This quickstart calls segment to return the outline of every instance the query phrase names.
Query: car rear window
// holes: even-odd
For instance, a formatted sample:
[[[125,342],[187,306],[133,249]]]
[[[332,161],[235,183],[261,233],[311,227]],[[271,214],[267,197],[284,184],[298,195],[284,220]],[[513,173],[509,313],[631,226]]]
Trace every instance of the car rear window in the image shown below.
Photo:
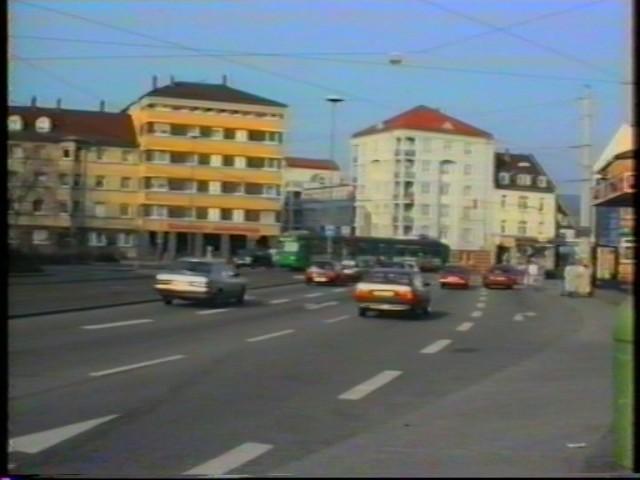
[[[176,270],[185,271],[204,274],[209,274],[212,269],[212,264],[209,262],[197,261],[179,261],[174,264],[174,269]]]
[[[511,267],[505,266],[502,266],[498,267],[494,267],[491,271],[491,273],[502,274],[509,274],[514,273],[514,269]]]
[[[401,272],[377,272],[375,271],[368,274],[365,279],[366,282],[375,283],[382,283],[404,285],[412,285],[412,276],[409,274]]]
[[[318,268],[324,270],[334,270],[335,268],[334,264],[330,262],[313,262],[312,267]]]
[[[445,267],[443,270],[444,273],[455,274],[464,274],[468,273],[468,270],[462,267]]]

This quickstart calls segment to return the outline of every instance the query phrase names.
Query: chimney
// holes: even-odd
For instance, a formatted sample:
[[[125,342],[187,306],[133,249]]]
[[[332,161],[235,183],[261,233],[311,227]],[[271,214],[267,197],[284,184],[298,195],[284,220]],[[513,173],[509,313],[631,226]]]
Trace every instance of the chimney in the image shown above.
[[[157,89],[158,87],[158,79],[157,75],[153,75],[152,78],[152,87],[153,89]]]
[[[104,112],[105,110],[106,104],[104,100],[101,100],[100,103],[100,111]]]
[[[56,107],[57,109],[61,109],[61,98],[58,98],[56,102]]]
[[[227,75],[225,74],[226,75],[222,75],[222,83],[223,85],[227,85],[228,84],[227,79]]]
[[[36,107],[37,105],[37,98],[36,96],[32,96],[31,101],[31,105],[32,107]]]

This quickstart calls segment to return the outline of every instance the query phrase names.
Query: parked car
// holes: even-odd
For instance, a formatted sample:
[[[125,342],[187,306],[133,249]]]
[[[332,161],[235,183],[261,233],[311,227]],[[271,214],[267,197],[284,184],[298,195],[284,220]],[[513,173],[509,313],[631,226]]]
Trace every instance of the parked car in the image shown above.
[[[305,273],[305,283],[309,285],[314,284],[343,284],[348,282],[348,278],[344,274],[338,262],[327,260],[325,261],[314,261]]]
[[[458,288],[464,288],[468,289],[470,287],[471,279],[471,272],[467,267],[455,265],[450,265],[444,267],[440,274],[439,279],[440,287],[444,289],[453,287]]]
[[[431,297],[427,287],[431,284],[424,282],[420,273],[405,269],[377,268],[368,272],[361,282],[357,283],[354,293],[354,298],[358,304],[358,311],[360,316],[366,316],[370,310],[379,311],[397,311],[409,313],[414,317],[420,317],[430,313]]]
[[[176,299],[195,301],[216,301],[232,300],[243,304],[247,286],[247,280],[240,276],[234,268],[220,260],[192,258],[184,258],[179,260],[168,270],[156,275],[154,287],[166,305],[171,304]]]
[[[234,265],[238,268],[243,267],[248,267],[253,268],[261,266],[269,267],[269,268],[273,266],[273,261],[271,253],[267,250],[252,250],[247,249],[238,251],[236,255],[233,258]]]
[[[511,265],[493,265],[483,276],[483,284],[485,288],[490,288],[497,287],[513,289],[518,283],[518,278],[516,273]]]

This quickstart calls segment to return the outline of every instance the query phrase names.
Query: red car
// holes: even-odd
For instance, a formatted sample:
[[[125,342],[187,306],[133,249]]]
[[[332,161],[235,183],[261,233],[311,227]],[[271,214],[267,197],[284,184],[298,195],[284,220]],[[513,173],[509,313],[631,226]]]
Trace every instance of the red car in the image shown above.
[[[471,272],[467,268],[460,266],[452,266],[445,266],[439,277],[440,288],[451,288],[451,287],[468,289],[470,287],[471,277]]]
[[[316,261],[309,267],[305,273],[305,283],[309,285],[312,284],[343,284],[348,283],[347,275],[345,275],[339,263],[331,261]]]
[[[495,265],[483,275],[483,286],[486,288],[498,287],[512,289],[518,284],[518,277],[511,265]]]

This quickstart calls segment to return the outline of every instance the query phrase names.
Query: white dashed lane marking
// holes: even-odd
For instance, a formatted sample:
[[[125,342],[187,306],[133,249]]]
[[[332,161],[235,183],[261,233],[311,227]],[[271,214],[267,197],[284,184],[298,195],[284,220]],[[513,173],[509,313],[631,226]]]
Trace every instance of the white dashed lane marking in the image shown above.
[[[292,333],[296,330],[288,329],[290,330],[286,330],[265,335],[251,338],[246,340],[248,342],[254,342],[263,340],[288,334]]]
[[[140,320],[135,320],[119,322],[105,324],[87,325],[80,327],[83,329],[99,329],[123,326],[153,322],[155,320],[149,319],[138,319]]]
[[[346,288],[342,287],[344,288],[336,288],[331,291],[335,292],[342,292],[346,290]]]
[[[538,315],[534,312],[528,312],[524,313],[524,315],[528,316],[532,316],[531,317]]]
[[[332,323],[340,321],[346,319],[350,317],[350,315],[344,315],[342,316],[330,319],[324,320],[325,323]]]
[[[277,299],[269,301],[270,304],[279,304],[286,303],[292,301],[289,299]]]
[[[513,317],[514,322],[515,321],[519,321],[517,322],[523,321],[525,320],[523,314],[519,313]]]
[[[476,307],[479,308],[484,308],[486,307],[486,303],[482,302],[480,302],[476,304]]]
[[[307,304],[306,303],[305,308],[309,310],[313,310],[326,307],[329,306],[337,305],[339,303],[336,301],[330,301],[332,302],[328,302],[317,304]]]
[[[339,399],[348,400],[357,400],[362,398],[402,374],[402,371],[387,370],[358,385],[338,396]]]
[[[246,463],[263,454],[272,448],[272,445],[249,442],[241,445],[217,457],[186,472],[182,475],[207,476],[222,475]]]
[[[421,350],[420,353],[431,354],[432,354],[436,353],[444,348],[452,342],[452,340],[447,339],[443,339],[435,342]]]
[[[318,297],[323,295],[325,294],[321,292],[317,292],[315,293],[305,294],[304,297],[311,298]]]
[[[185,358],[185,355],[176,355],[168,357],[159,359],[126,366],[116,368],[108,370],[97,372],[88,374],[93,377],[102,376],[121,372],[144,367],[157,364],[180,359]]]
[[[475,311],[471,313],[471,317],[478,317],[482,316],[483,312],[481,311]]]
[[[195,312],[200,315],[201,315],[217,313],[225,312],[229,310],[230,309],[213,309],[211,310],[207,310]]]
[[[473,322],[465,322],[461,324],[455,329],[458,331],[466,331],[470,329],[474,324]]]

